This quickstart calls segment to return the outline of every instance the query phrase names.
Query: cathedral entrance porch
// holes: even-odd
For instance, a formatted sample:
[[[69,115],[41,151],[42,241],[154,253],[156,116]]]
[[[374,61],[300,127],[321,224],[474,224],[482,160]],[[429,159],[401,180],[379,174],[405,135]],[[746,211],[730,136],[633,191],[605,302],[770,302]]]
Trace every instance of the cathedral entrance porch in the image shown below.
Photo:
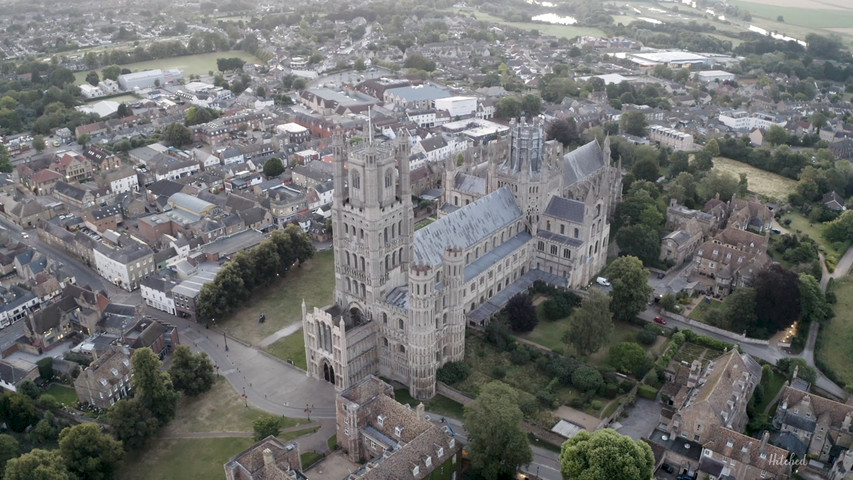
[[[330,365],[328,361],[323,361],[323,378],[328,382],[336,384],[335,377],[334,366]]]

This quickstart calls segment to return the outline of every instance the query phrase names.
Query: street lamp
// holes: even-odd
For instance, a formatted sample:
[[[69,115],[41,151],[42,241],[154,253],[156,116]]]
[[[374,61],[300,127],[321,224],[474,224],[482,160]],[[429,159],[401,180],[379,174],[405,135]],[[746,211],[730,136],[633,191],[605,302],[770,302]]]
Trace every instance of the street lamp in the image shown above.
[[[306,407],[304,410],[307,414],[307,418],[309,422],[311,421],[310,418],[310,414],[311,414],[313,410],[313,406],[312,404],[309,408],[309,404],[306,403]]]
[[[244,400],[245,404],[245,407],[248,408],[247,398],[248,398],[247,394],[245,392],[245,386],[243,386],[243,392],[242,396]]]

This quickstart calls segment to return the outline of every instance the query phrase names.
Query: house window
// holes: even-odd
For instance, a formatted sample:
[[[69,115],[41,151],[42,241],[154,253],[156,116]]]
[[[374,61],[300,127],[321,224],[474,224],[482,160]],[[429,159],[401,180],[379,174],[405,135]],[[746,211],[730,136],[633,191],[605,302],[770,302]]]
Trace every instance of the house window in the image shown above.
[[[419,473],[419,466],[416,465],[412,470],[412,472],[413,476],[417,476]]]
[[[404,428],[400,426],[396,426],[398,427],[395,427],[395,436],[400,437],[402,433]]]
[[[384,426],[384,422],[387,417],[384,415],[381,415],[377,416],[377,424],[380,426]]]
[[[576,228],[574,230],[574,238],[579,238],[579,230],[580,229]]]
[[[543,241],[539,241],[537,247],[539,251],[544,251],[544,243]]]
[[[563,253],[563,257],[567,259],[570,259],[571,257],[571,252],[568,248],[564,248]]]
[[[432,461],[431,456],[428,456],[425,461],[425,465],[428,467],[431,467],[432,465]]]
[[[553,255],[557,255],[558,251],[558,247],[555,245],[551,245],[550,249],[550,253]]]
[[[444,452],[443,447],[439,447],[438,452],[437,450],[437,455],[439,458],[443,456],[444,454]]]

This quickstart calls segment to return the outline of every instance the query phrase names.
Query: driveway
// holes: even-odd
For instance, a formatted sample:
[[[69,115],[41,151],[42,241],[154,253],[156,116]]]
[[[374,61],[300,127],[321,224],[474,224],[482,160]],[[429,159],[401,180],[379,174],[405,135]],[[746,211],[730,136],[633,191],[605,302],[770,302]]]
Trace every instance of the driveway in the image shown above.
[[[618,423],[622,425],[618,429],[619,433],[629,436],[636,440],[648,436],[654,429],[658,425],[662,406],[659,402],[642,398],[637,398],[635,406],[628,411],[628,417],[618,419]]]

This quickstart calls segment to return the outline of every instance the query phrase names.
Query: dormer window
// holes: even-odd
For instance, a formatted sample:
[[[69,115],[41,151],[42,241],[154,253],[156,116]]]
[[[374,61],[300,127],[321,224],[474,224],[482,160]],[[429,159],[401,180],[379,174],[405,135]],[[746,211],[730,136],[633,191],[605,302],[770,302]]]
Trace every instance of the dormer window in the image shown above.
[[[412,470],[412,472],[413,476],[417,476],[420,472],[419,471],[419,466],[416,465]]]
[[[767,454],[765,452],[761,452],[760,455],[760,459],[765,460],[767,458]]]
[[[398,437],[400,437],[402,433],[404,428],[400,426],[396,426],[398,427],[395,427],[395,435]]]
[[[439,458],[443,456],[444,455],[444,451],[443,447],[439,447],[437,451],[437,455]]]
[[[384,426],[384,423],[387,417],[384,415],[381,415],[377,416],[377,424],[380,426]]]
[[[449,448],[454,448],[455,444],[455,439],[453,438],[452,437],[449,441]]]
[[[425,465],[428,467],[431,467],[432,465],[432,461],[431,456],[428,456],[425,461]]]

